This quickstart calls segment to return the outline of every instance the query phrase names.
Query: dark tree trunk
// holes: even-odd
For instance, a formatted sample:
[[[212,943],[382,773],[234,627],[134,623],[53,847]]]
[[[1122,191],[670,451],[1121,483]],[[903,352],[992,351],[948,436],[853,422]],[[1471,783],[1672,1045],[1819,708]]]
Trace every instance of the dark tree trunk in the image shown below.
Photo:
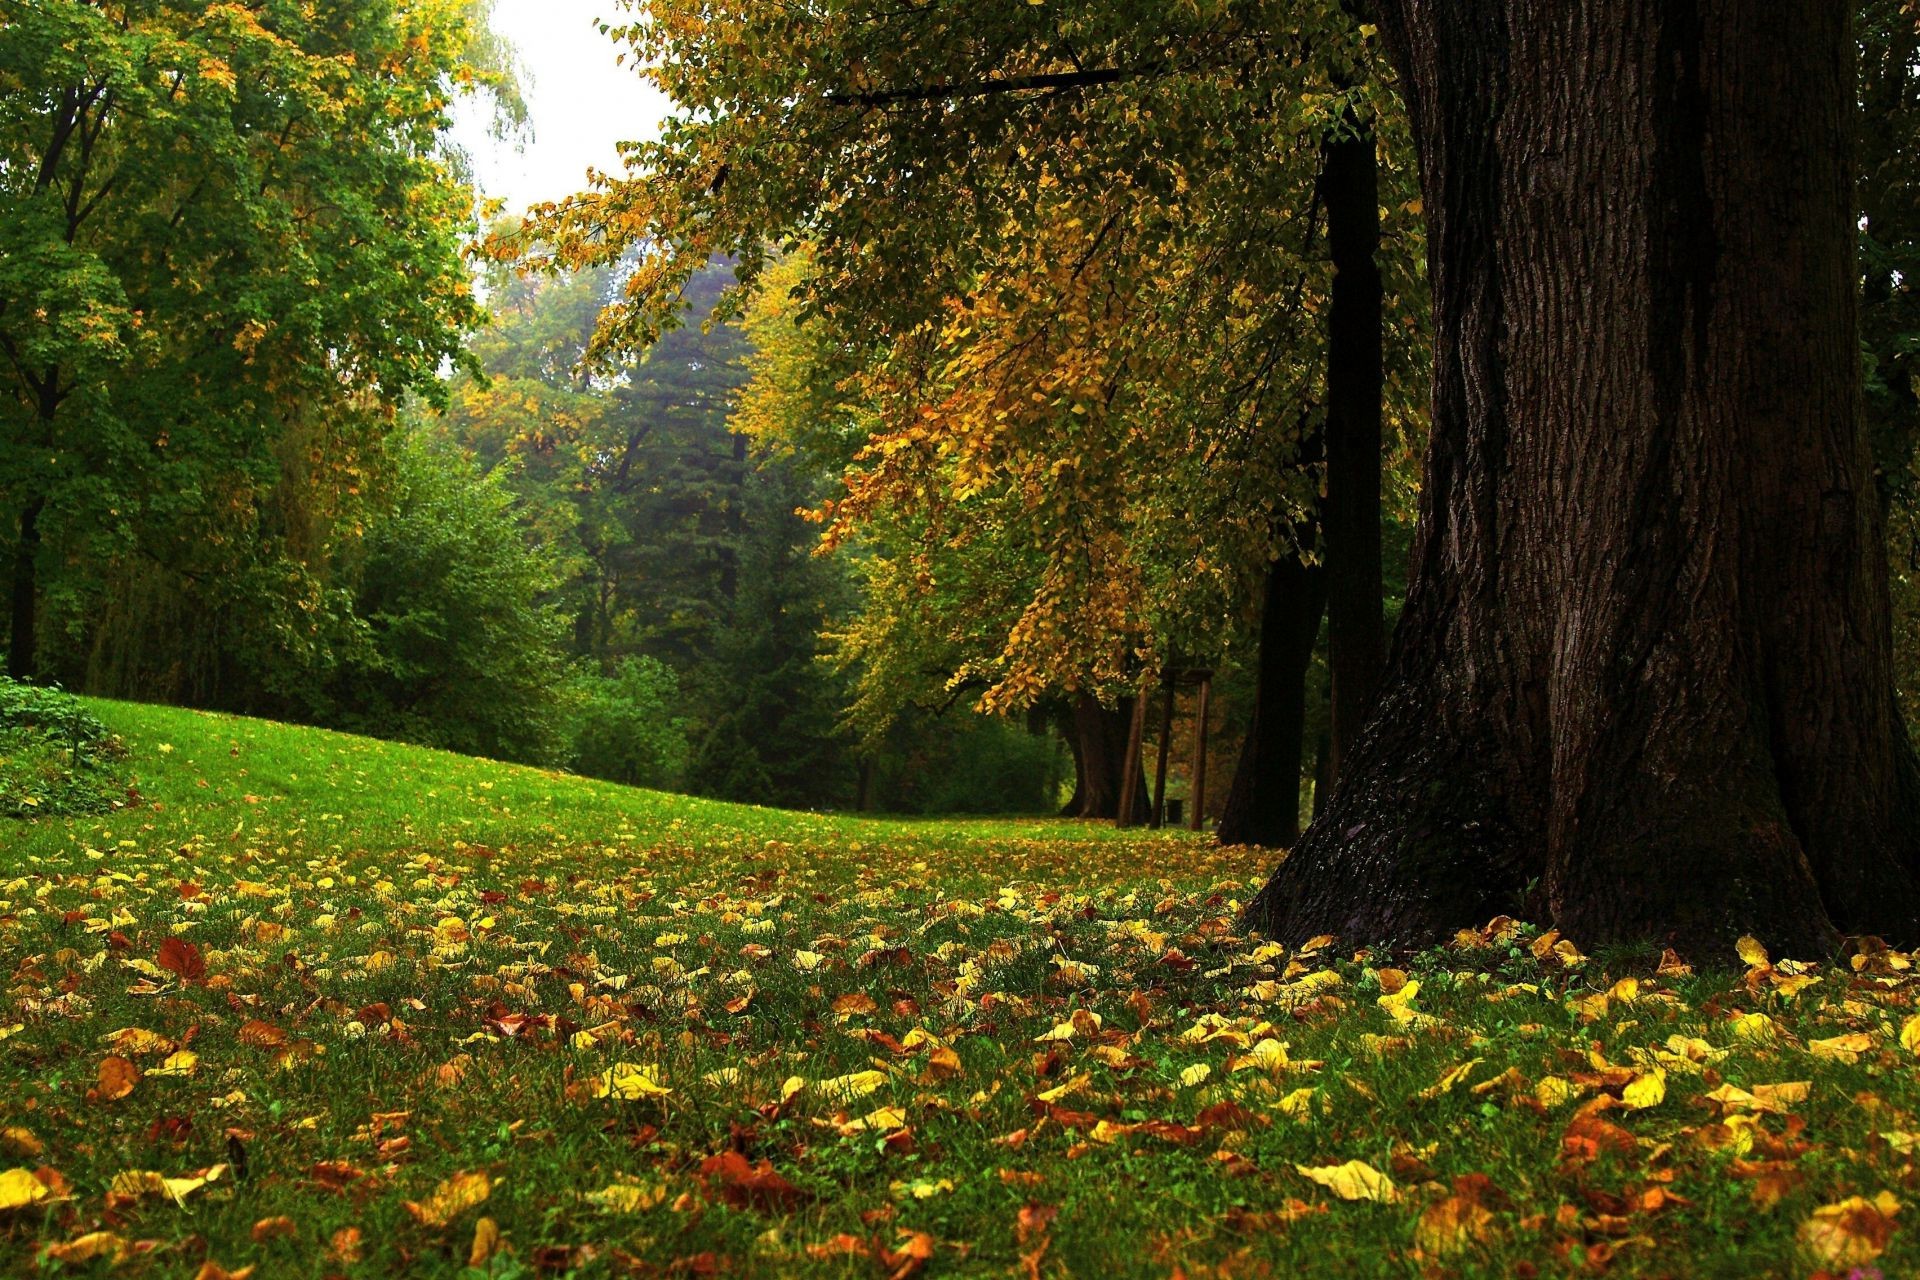
[[[1130,702],[1118,708],[1106,708],[1092,694],[1077,694],[1073,706],[1076,771],[1076,803],[1068,816],[1112,820],[1118,817],[1130,720]],[[1146,817],[1146,806],[1142,795],[1135,805],[1136,820]]]
[[[1817,0],[1715,4],[1638,0],[1597,7],[1542,0],[1395,0],[1384,15],[1420,148],[1436,331],[1433,427],[1407,601],[1378,707],[1319,818],[1249,909],[1250,921],[1282,940],[1323,933],[1420,942],[1526,903],[1583,945],[1646,937],[1715,956],[1745,932],[1788,954],[1817,955],[1841,929],[1920,941],[1915,862],[1916,769],[1893,705],[1885,555],[1859,406],[1849,137],[1854,79],[1849,6]]]
[[[1298,550],[1289,550],[1274,562],[1268,572],[1260,631],[1256,690],[1252,719],[1218,823],[1219,842],[1290,848],[1298,840],[1307,677],[1327,596],[1325,569],[1305,562]]]
[[[21,514],[17,528],[12,583],[8,675],[15,680],[30,680],[36,675],[38,602],[37,571],[41,541],[39,521],[44,509],[44,501],[37,497],[30,500]]]
[[[1333,272],[1329,318],[1326,443],[1327,471],[1323,520],[1332,704],[1332,774],[1359,738],[1376,698],[1384,670],[1386,645],[1382,577],[1381,495],[1383,364],[1382,341],[1383,286],[1376,258],[1380,235],[1376,139],[1370,126],[1350,113],[1343,125],[1350,131],[1325,143],[1319,184]]]

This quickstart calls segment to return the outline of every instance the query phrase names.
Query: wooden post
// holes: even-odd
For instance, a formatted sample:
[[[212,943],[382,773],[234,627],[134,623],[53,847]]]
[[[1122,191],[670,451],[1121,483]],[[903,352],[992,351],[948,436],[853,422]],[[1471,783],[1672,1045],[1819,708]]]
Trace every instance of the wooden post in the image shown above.
[[[1195,723],[1191,791],[1189,802],[1191,808],[1190,827],[1196,832],[1205,830],[1206,774],[1208,739],[1208,723],[1212,675],[1210,671],[1201,674]]]
[[[1163,706],[1162,729],[1158,745],[1154,791],[1152,801],[1151,826],[1156,829],[1163,828],[1165,819],[1165,796],[1174,716],[1176,708],[1176,684],[1177,672],[1170,662],[1163,676]]]
[[[1139,757],[1143,738],[1147,696],[1144,691],[1136,695],[1130,723],[1127,749],[1123,764],[1122,780],[1116,826],[1126,828],[1134,825],[1134,813],[1140,782]]]

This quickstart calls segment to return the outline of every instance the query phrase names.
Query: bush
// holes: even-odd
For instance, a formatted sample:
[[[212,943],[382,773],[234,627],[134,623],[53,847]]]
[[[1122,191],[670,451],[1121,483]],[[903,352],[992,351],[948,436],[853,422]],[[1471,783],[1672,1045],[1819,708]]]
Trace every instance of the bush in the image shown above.
[[[131,789],[117,766],[127,755],[124,745],[73,696],[57,689],[40,688],[0,678],[0,816],[21,817],[102,812],[126,804]]]
[[[673,670],[650,656],[625,659],[611,676],[584,670],[570,682],[571,764],[575,772],[620,783],[665,788],[678,785],[685,770],[688,755],[687,720],[679,715],[679,681]]]
[[[1063,781],[1070,780],[1069,759],[1057,737],[1029,733],[1017,722],[995,717],[969,716],[937,717],[916,713],[903,716],[890,735],[876,764],[875,806],[895,812],[930,814],[1037,814],[1057,811]]]
[[[370,522],[354,606],[364,632],[343,656],[329,691],[333,711],[321,717],[340,728],[471,754],[539,764],[557,764],[565,746],[560,724],[562,621],[543,600],[556,583],[550,556],[527,544],[509,492],[495,479],[482,477],[464,458],[438,453],[410,440],[399,451],[395,506]]]

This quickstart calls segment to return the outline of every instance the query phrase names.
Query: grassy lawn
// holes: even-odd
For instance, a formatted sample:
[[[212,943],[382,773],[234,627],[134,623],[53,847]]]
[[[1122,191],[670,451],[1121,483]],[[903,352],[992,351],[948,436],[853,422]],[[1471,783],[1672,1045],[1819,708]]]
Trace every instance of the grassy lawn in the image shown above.
[[[1267,870],[1268,854],[1057,822],[873,821],[792,814],[668,796],[327,733],[175,710],[93,703],[127,741],[143,804],[105,817],[0,824],[0,1207],[0,1265],[10,1272],[142,1276],[464,1275],[1619,1276],[1731,1277],[1920,1274],[1910,1209],[1920,1135],[1920,1061],[1901,1039],[1916,1000],[1906,956],[1880,953],[1804,969],[1753,953],[1747,974],[1695,974],[1663,965],[1658,950],[1593,956],[1503,923],[1427,955],[1284,951],[1234,933],[1234,911]]]

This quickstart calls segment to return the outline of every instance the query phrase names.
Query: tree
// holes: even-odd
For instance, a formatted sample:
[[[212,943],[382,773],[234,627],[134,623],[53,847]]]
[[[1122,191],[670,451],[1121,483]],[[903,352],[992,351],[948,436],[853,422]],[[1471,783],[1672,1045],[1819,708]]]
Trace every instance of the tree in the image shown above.
[[[798,21],[786,5],[750,4],[722,13],[676,0],[651,0],[644,20],[615,32],[683,109],[657,142],[633,148],[630,174],[541,212],[520,246],[576,266],[639,251],[639,265],[595,341],[606,351],[646,341],[660,330],[694,261],[726,252],[749,284],[765,272],[780,242],[802,243],[816,262],[798,303],[864,373],[873,425],[830,512],[829,540],[906,516],[923,556],[993,543],[1030,557],[1011,611],[971,607],[950,680],[983,680],[988,710],[1083,692],[1106,702],[1151,676],[1170,646],[1218,653],[1231,642],[1284,532],[1319,481],[1292,464],[1306,424],[1320,411],[1326,262],[1304,251],[1322,140],[1342,118],[1378,120],[1367,84],[1335,84],[1328,68],[1363,65],[1367,38],[1337,6],[1226,4],[1199,7],[1072,5],[994,11],[939,4],[909,11],[868,3]],[[959,602],[939,573],[904,575]],[[1394,200],[1388,215],[1404,224],[1413,205]]]
[[[363,550],[353,611],[364,631],[360,642],[344,650],[324,690],[328,700],[318,717],[351,731],[373,733],[466,753],[545,764],[558,760],[561,740],[562,619],[543,601],[554,583],[549,556],[523,538],[510,494],[496,477],[483,477],[465,460],[415,440],[402,443],[394,509],[373,524]]]
[[[1411,582],[1380,704],[1327,808],[1249,908],[1250,920],[1283,940],[1323,932],[1417,942],[1524,904],[1587,945],[1640,937],[1720,955],[1744,932],[1798,954],[1825,950],[1839,930],[1920,937],[1915,835],[1920,776],[1893,704],[1885,556],[1860,403],[1851,168],[1854,49],[1846,5],[1700,6],[1633,0],[1600,11],[1524,0],[1396,0],[1383,15],[1419,142],[1435,296],[1434,416]]]
[[[249,606],[279,615],[298,635],[326,584],[298,555],[272,544],[274,487],[291,475],[312,493],[357,497],[391,410],[409,391],[431,392],[476,313],[460,252],[473,200],[439,141],[452,96],[497,78],[482,6],[462,0],[349,0],[327,5],[0,1],[0,498],[11,546],[10,671],[25,676],[41,669],[46,601],[65,601],[79,654],[92,639],[88,606],[166,579],[169,612],[205,620]],[[229,586],[278,582],[277,601],[234,600]],[[314,527],[354,527],[351,503],[315,514]]]

